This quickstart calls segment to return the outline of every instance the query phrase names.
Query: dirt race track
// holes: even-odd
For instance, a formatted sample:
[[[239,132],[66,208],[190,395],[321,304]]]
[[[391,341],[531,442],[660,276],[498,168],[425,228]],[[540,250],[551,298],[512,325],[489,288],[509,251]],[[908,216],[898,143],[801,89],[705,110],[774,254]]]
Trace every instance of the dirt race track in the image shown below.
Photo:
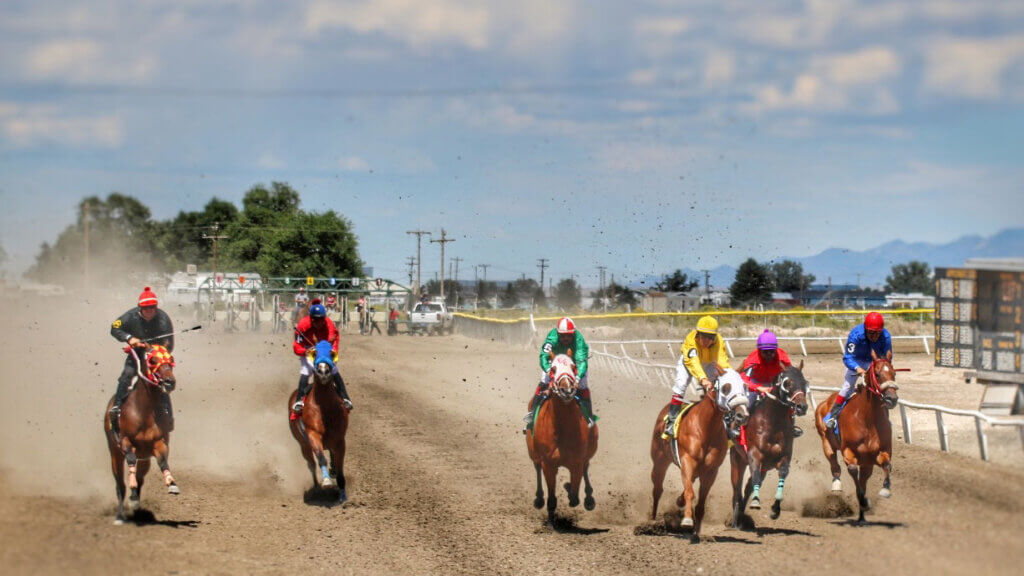
[[[282,335],[221,334],[216,329],[179,338],[176,354],[179,389],[174,395],[177,421],[169,459],[183,494],[168,496],[152,471],[144,488],[140,522],[113,526],[114,490],[101,429],[101,412],[120,368],[119,349],[105,331],[124,306],[96,303],[62,319],[42,318],[42,305],[4,304],[0,353],[3,378],[0,437],[0,556],[4,574],[97,573],[199,574],[214,573],[373,573],[778,574],[877,573],[1019,573],[1024,557],[1024,473],[1020,468],[896,443],[891,500],[879,500],[880,473],[872,478],[870,495],[875,508],[866,527],[852,526],[850,516],[829,517],[826,494],[830,480],[815,432],[806,417],[780,520],[755,511],[756,532],[726,529],[730,492],[726,462],[713,491],[702,544],[645,522],[650,499],[648,444],[654,417],[669,397],[667,389],[595,373],[591,378],[601,430],[600,448],[591,466],[597,510],[569,509],[564,492],[559,493],[560,528],[545,528],[543,512],[532,508],[534,473],[526,454],[520,419],[537,375],[535,352],[467,338],[343,337],[343,368],[354,402],[346,465],[350,504],[332,508],[306,491],[312,482],[288,429],[286,399],[296,380],[297,363]],[[672,509],[681,485],[677,469],[670,470],[661,511]],[[818,360],[807,367],[812,379],[835,372],[835,365]],[[854,504],[851,481],[844,473],[845,503]]]

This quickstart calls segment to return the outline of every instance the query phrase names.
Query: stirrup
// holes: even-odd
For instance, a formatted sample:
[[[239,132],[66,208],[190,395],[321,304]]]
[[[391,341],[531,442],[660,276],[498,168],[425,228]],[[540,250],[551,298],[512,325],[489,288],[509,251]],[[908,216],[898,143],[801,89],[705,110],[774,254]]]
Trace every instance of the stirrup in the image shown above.
[[[109,409],[108,413],[111,417],[113,419],[119,418],[121,411],[121,406],[115,404]]]
[[[666,440],[673,439],[674,437],[673,431],[675,419],[669,418],[667,415],[665,418],[665,425],[664,429],[662,433],[662,438]]]
[[[347,410],[351,411],[353,408],[353,404],[350,400],[346,398],[342,398],[342,401],[345,406]]]
[[[794,438],[798,438],[802,436],[803,434],[803,429],[798,426],[794,424],[793,427],[793,436]]]
[[[298,399],[292,406],[292,411],[297,414],[301,414],[303,410],[304,405],[304,401],[302,399]]]

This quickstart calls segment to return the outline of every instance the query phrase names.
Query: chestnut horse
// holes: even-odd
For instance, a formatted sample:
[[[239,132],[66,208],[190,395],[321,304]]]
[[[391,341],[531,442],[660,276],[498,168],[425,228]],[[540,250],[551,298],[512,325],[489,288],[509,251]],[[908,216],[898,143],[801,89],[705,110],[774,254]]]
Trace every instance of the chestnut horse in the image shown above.
[[[133,356],[137,365],[137,376],[132,388],[122,407],[120,416],[116,422],[111,420],[109,410],[113,402],[113,397],[107,404],[107,411],[104,417],[104,426],[115,483],[118,503],[115,524],[121,524],[125,521],[124,506],[125,487],[124,468],[127,461],[129,497],[129,508],[133,513],[139,509],[141,489],[150,466],[150,457],[155,456],[164,478],[164,483],[170,494],[179,494],[179,489],[168,467],[169,437],[172,424],[169,414],[159,413],[158,408],[170,399],[162,397],[175,389],[176,381],[173,372],[174,360],[165,347],[158,345],[147,345],[146,363],[141,363],[136,349],[126,347],[125,351]]]
[[[299,444],[313,478],[313,485],[325,489],[331,488],[336,480],[338,491],[337,503],[342,504],[347,501],[346,486],[343,469],[349,413],[335,389],[332,378],[334,363],[332,359],[332,344],[327,341],[319,341],[312,350],[314,370],[312,387],[307,396],[301,416],[290,410],[296,399],[297,390],[292,392],[288,401],[290,419],[289,424],[293,436]],[[330,466],[325,455],[326,450],[330,450]]]
[[[707,498],[728,449],[728,441],[723,415],[727,412],[734,423],[743,424],[748,419],[746,387],[738,372],[730,369],[716,378],[718,371],[711,363],[704,366],[709,378],[715,378],[713,387],[704,394],[703,398],[679,417],[678,433],[674,439],[666,440],[662,438],[668,405],[661,410],[655,424],[651,445],[653,497],[650,519],[655,521],[667,468],[673,463],[680,467],[684,490],[675,502],[683,511],[682,526],[692,527],[691,541],[698,542]],[[701,481],[695,506],[694,483],[697,478]]]
[[[885,476],[879,495],[884,498],[890,497],[890,482],[892,443],[892,432],[888,411],[897,405],[898,399],[895,372],[891,364],[891,350],[884,358],[880,358],[872,351],[872,363],[864,376],[864,385],[860,391],[848,400],[838,419],[839,435],[824,425],[823,419],[834,403],[836,393],[831,394],[826,402],[821,403],[816,410],[816,428],[822,440],[824,455],[829,462],[833,478],[832,492],[842,492],[841,469],[837,458],[840,453],[855,483],[859,507],[859,522],[863,523],[865,510],[870,510],[870,503],[866,495],[866,486],[876,464],[883,469]]]
[[[760,509],[760,487],[768,469],[777,469],[779,477],[778,485],[771,511],[771,519],[777,519],[780,514],[785,482],[789,472],[793,448],[793,423],[790,414],[792,410],[801,417],[807,412],[807,382],[802,372],[803,360],[798,367],[786,366],[776,377],[769,392],[750,409],[750,417],[745,428],[746,448],[734,443],[730,451],[733,494],[733,528],[740,528],[740,520],[749,500],[751,509]],[[751,475],[744,490],[743,480],[748,467]]]
[[[578,382],[575,363],[572,359],[572,350],[553,357],[549,375],[548,400],[542,400],[532,428],[526,432],[526,441],[529,455],[535,466],[537,485],[534,507],[540,509],[544,504],[544,492],[541,482],[542,472],[547,485],[547,501],[548,523],[553,526],[557,501],[555,484],[559,467],[566,467],[570,473],[570,481],[564,485],[571,508],[579,505],[579,492],[581,477],[585,484],[584,508],[589,511],[594,509],[596,504],[589,476],[589,463],[596,452],[598,444],[598,429],[596,424],[589,427],[577,400]]]

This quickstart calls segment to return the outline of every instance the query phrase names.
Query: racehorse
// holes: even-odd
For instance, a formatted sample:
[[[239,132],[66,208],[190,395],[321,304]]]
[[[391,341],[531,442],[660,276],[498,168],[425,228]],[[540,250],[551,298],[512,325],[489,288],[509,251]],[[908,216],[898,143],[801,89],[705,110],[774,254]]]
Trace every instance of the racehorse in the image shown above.
[[[309,315],[311,303],[307,301],[298,304],[294,310],[293,315],[293,324],[298,324],[298,322]]]
[[[571,349],[564,354],[553,356],[549,375],[548,400],[542,400],[539,409],[535,407],[536,417],[532,428],[526,432],[526,441],[529,455],[535,466],[537,486],[534,507],[540,509],[544,504],[544,492],[541,482],[542,472],[547,486],[547,508],[549,525],[554,525],[557,501],[555,484],[559,467],[568,468],[571,480],[564,485],[571,508],[579,505],[579,491],[581,477],[585,484],[584,508],[590,512],[596,505],[589,476],[589,463],[598,448],[598,429],[596,424],[590,427],[576,398],[578,390],[578,377]]]
[[[850,475],[855,482],[859,507],[859,522],[863,524],[866,510],[870,510],[870,503],[866,495],[866,486],[876,464],[883,469],[885,476],[879,495],[884,498],[891,497],[890,482],[892,443],[892,430],[887,412],[897,405],[898,399],[894,368],[891,363],[891,351],[883,358],[879,358],[872,350],[872,363],[864,375],[864,384],[861,390],[848,400],[838,419],[839,437],[822,422],[833,404],[837,393],[830,395],[827,401],[820,404],[816,411],[815,426],[822,440],[824,454],[830,465],[833,479],[832,492],[842,492],[841,469],[837,457],[841,454]]]
[[[727,413],[735,424],[744,424],[748,417],[745,385],[737,372],[728,369],[723,375],[712,363],[704,367],[709,378],[715,378],[713,387],[704,394],[703,398],[685,413],[678,416],[678,432],[675,438],[667,441],[662,438],[668,405],[661,410],[655,424],[651,445],[653,497],[650,519],[655,521],[667,469],[672,462],[680,467],[684,489],[675,502],[684,512],[682,527],[692,527],[691,541],[700,542],[700,530],[705,510],[705,502],[726,454],[728,439],[722,413]],[[700,491],[694,506],[694,479],[700,479]]]
[[[164,478],[164,482],[169,494],[179,494],[179,489],[168,467],[169,437],[172,424],[169,408],[169,398],[164,398],[177,386],[173,372],[174,360],[165,347],[158,345],[147,345],[146,362],[142,363],[135,348],[126,347],[125,351],[133,356],[137,365],[137,376],[132,389],[122,406],[121,415],[115,423],[108,414],[114,398],[108,401],[104,421],[104,426],[116,488],[118,504],[115,524],[121,524],[125,521],[124,506],[125,487],[124,468],[127,461],[129,497],[129,509],[134,513],[139,509],[141,489],[150,466],[150,457],[155,456]],[[162,406],[168,406],[167,414],[157,408]]]
[[[343,469],[349,413],[335,390],[332,378],[333,364],[331,343],[325,340],[317,343],[312,351],[314,368],[312,389],[308,394],[301,415],[290,411],[295,402],[297,391],[292,392],[288,401],[291,431],[299,445],[312,475],[314,485],[326,489],[333,486],[332,472],[338,488],[337,503],[342,504],[347,501],[346,486]],[[324,451],[330,451],[330,466]]]
[[[772,384],[770,392],[750,408],[750,417],[745,428],[746,448],[734,443],[730,451],[733,494],[733,528],[740,528],[740,518],[749,500],[751,509],[760,509],[760,488],[766,472],[774,467],[778,472],[779,480],[774,502],[771,509],[771,519],[777,519],[780,514],[785,482],[789,472],[793,448],[793,424],[790,414],[791,410],[802,417],[807,411],[807,382],[802,372],[803,360],[798,367],[788,366],[779,373]],[[752,475],[743,489],[743,480],[748,466]]]

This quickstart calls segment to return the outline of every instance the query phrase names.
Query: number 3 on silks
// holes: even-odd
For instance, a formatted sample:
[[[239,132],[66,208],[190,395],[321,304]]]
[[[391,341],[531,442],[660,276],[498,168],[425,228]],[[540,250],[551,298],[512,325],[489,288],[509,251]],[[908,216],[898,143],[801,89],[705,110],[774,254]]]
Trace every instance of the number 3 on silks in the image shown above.
[[[855,350],[856,346],[856,344],[852,342],[849,342],[847,348],[847,352],[852,354]]]

